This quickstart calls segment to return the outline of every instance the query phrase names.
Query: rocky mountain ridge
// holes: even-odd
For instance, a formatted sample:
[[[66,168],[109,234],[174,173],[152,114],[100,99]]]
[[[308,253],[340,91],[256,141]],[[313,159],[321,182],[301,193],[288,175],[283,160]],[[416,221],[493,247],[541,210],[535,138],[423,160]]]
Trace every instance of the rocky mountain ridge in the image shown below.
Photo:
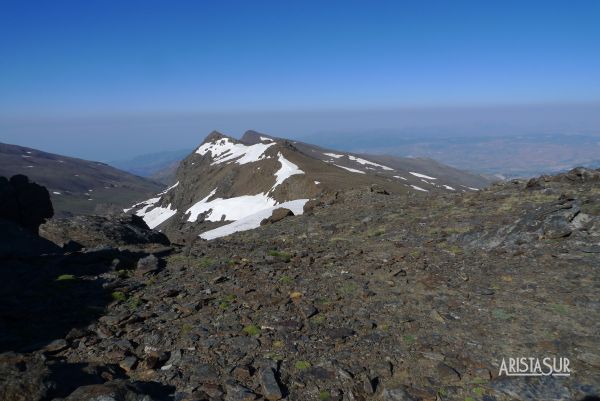
[[[321,194],[375,185],[394,193],[416,192],[429,193],[474,191],[488,182],[483,178],[425,159],[406,159],[335,152],[308,144],[274,137],[249,130],[239,141],[217,132],[211,133],[196,150],[180,164],[175,184],[163,192],[126,210],[143,218],[151,228],[158,228],[172,235],[194,232],[206,239],[212,239],[239,231],[258,227],[263,219],[268,218],[276,208],[288,208],[296,215],[303,213],[304,205]]]

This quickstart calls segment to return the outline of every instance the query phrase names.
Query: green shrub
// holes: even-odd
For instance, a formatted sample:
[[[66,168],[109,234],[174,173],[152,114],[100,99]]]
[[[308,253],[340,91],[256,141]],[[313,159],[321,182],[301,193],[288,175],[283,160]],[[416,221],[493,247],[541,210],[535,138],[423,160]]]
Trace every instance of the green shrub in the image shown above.
[[[303,360],[299,360],[294,365],[296,369],[301,371],[304,370],[308,369],[312,366],[311,365],[308,361]]]
[[[290,262],[291,260],[291,255],[288,253],[275,250],[272,250],[268,252],[269,257],[270,256],[275,257],[285,262]]]
[[[115,291],[111,293],[111,296],[114,301],[125,301],[127,300],[127,296],[121,291]]]
[[[251,325],[247,325],[247,326],[243,328],[243,332],[251,336],[259,336],[261,332],[261,328],[256,325],[252,324]]]

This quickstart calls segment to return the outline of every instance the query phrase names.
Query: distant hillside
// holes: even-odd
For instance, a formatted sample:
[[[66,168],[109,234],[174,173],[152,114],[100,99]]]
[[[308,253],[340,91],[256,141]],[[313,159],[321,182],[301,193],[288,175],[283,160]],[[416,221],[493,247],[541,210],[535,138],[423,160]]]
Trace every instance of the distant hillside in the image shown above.
[[[10,177],[16,174],[23,174],[28,176],[30,180],[44,186],[49,190],[57,217],[86,214],[107,214],[120,212],[124,207],[158,192],[163,188],[162,184],[154,181],[130,174],[99,162],[90,161],[53,154],[30,148],[0,143],[0,176]]]

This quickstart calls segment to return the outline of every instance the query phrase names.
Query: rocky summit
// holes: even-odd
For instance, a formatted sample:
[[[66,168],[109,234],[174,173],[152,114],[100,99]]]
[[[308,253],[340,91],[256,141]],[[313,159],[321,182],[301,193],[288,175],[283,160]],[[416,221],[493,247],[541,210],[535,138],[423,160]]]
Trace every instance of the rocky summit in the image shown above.
[[[21,255],[2,255],[0,289],[0,399],[36,401],[158,401],[325,400],[352,401],[457,400],[465,401],[554,400],[597,400],[600,387],[600,170],[577,169],[558,175],[496,183],[479,190],[459,190],[461,181],[448,181],[428,170],[403,171],[397,166],[349,154],[321,155],[306,164],[308,148],[269,137],[239,142],[214,134],[180,166],[178,185],[137,209],[137,216],[51,220],[41,226],[39,234],[29,231],[28,241],[52,241],[53,247]],[[244,203],[224,209],[229,200],[251,195],[251,183],[266,205],[255,228],[207,239],[197,235],[236,222],[232,213],[250,207]],[[510,359],[552,360],[555,375],[516,376]],[[149,216],[159,219],[164,208],[175,212],[158,225],[170,239],[148,227]],[[190,216],[207,224],[190,235]],[[304,198],[301,207],[285,205]]]

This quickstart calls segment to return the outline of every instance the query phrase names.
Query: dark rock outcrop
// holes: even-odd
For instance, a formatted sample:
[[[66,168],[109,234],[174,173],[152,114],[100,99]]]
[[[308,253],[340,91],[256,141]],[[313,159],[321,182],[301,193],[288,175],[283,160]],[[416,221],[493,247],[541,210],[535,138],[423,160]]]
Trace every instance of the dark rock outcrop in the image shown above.
[[[53,210],[48,191],[43,186],[33,183],[24,175],[15,175],[9,180],[4,177],[0,177],[0,259],[15,257],[31,257],[46,253],[59,252],[59,248],[52,243],[38,236],[39,226],[48,218],[52,217]]]
[[[54,219],[40,227],[41,236],[61,246],[73,241],[87,248],[107,245],[115,247],[128,245],[147,244],[153,243],[165,245],[169,245],[169,240],[164,234],[149,229],[145,222],[140,217],[133,215],[124,215],[107,217],[97,216],[79,216],[69,219]]]
[[[0,177],[0,219],[11,221],[28,230],[37,234],[39,226],[54,214],[50,196],[46,188],[30,181],[25,175],[15,175],[9,180],[4,177]]]

